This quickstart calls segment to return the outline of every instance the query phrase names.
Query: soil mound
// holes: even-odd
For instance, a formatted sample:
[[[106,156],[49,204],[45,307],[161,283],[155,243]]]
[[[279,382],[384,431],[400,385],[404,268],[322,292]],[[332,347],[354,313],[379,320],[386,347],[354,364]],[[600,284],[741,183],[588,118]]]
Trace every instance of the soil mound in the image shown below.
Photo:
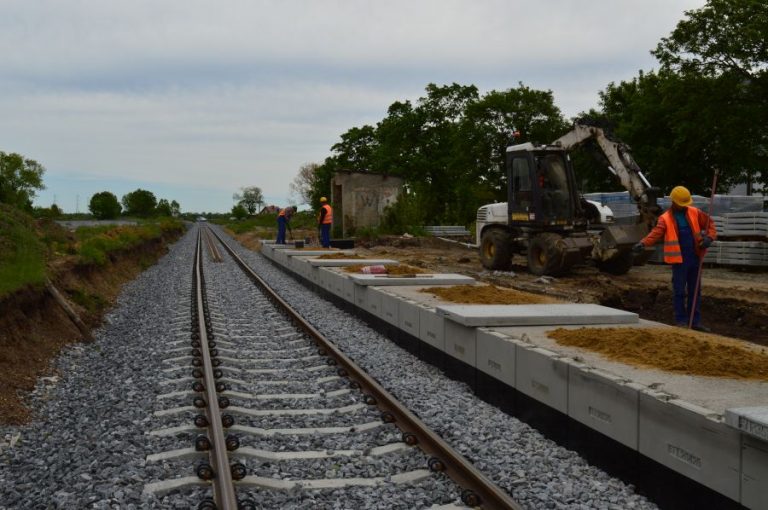
[[[670,327],[658,328],[584,328],[571,330],[561,328],[547,332],[548,336],[562,345],[573,346],[600,353],[611,360],[689,375],[745,379],[768,380],[768,356],[764,349],[751,349],[744,347],[743,343],[714,335]]]
[[[416,267],[405,264],[400,264],[398,265],[385,265],[386,273],[390,275],[405,275],[426,274],[427,271]],[[364,265],[352,265],[344,268],[345,271],[351,273],[360,273]]]
[[[512,289],[501,288],[494,285],[481,286],[477,285],[458,285],[449,287],[431,287],[423,289],[420,292],[431,294],[450,302],[465,304],[507,304],[511,305],[528,304],[541,304],[558,303],[560,301],[547,297],[530,293],[523,292]]]
[[[365,259],[361,256],[356,254],[332,253],[321,255],[316,258],[320,259]]]

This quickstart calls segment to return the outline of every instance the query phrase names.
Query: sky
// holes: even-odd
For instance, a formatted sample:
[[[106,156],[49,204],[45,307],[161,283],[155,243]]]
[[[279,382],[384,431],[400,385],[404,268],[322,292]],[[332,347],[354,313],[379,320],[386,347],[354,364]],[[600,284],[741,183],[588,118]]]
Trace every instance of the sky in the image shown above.
[[[516,87],[519,83],[553,92],[556,103],[568,118],[598,105],[598,92],[612,82],[627,80],[658,65],[649,52],[684,17],[684,11],[703,7],[705,0],[281,0],[109,0],[0,0],[0,151],[17,152],[44,165],[46,189],[39,192],[35,205],[50,206],[54,201],[67,212],[86,212],[90,196],[106,189],[119,197],[140,187],[159,197],[180,202],[183,211],[228,211],[233,205],[232,195],[244,186],[260,186],[267,202],[282,206],[299,201],[288,187],[303,163],[321,162],[330,155],[330,147],[351,127],[379,122],[392,102],[419,99],[428,83],[476,85],[482,93]]]

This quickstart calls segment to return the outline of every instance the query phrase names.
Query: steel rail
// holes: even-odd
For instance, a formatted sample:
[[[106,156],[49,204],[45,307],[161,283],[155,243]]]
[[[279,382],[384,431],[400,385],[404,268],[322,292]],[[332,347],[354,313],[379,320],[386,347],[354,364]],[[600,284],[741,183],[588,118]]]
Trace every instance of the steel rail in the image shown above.
[[[222,262],[223,259],[209,228],[204,228],[204,234],[209,253],[213,262]]]
[[[202,252],[202,228],[198,233],[194,267],[196,303],[200,347],[203,363],[204,383],[207,405],[210,439],[212,446],[209,454],[211,463],[214,469],[213,487],[214,499],[219,510],[237,510],[238,506],[227,452],[224,428],[221,421],[221,416],[208,341],[206,318],[203,293]]]
[[[433,431],[384,388],[348,357],[334,344],[302,317],[285,301],[235,253],[233,249],[216,232],[211,230],[212,234],[221,242],[225,249],[252,280],[264,291],[266,295],[284,311],[296,325],[314,340],[324,352],[334,358],[339,366],[345,370],[350,380],[357,382],[362,390],[375,400],[368,403],[374,404],[385,413],[390,413],[398,427],[404,434],[409,433],[416,437],[419,448],[439,461],[439,466],[429,466],[434,469],[442,471],[460,486],[473,492],[478,498],[463,501],[471,506],[478,506],[491,510],[502,509],[522,510],[523,507],[481,473],[465,458]]]

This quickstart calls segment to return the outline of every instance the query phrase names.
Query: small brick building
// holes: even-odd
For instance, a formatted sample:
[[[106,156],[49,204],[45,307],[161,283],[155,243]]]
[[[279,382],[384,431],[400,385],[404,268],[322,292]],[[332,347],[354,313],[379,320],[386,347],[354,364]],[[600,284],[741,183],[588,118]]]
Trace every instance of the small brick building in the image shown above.
[[[389,175],[363,172],[343,171],[334,174],[331,183],[331,203],[334,208],[334,227],[341,227],[344,236],[361,227],[379,227],[384,209],[395,202],[401,191],[404,182],[402,178]]]

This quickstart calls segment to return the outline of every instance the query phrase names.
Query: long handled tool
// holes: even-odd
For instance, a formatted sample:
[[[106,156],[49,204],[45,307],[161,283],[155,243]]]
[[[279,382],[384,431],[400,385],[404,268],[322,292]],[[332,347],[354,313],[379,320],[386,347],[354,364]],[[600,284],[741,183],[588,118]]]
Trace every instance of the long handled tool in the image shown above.
[[[693,323],[701,282],[704,260],[706,253],[706,249],[704,249],[700,258],[696,283],[693,296],[692,305],[690,311],[688,326],[689,329],[693,327]],[[712,219],[712,211],[718,176],[718,169],[715,168],[710,198],[707,212],[708,214],[707,223],[703,230],[706,231]]]

